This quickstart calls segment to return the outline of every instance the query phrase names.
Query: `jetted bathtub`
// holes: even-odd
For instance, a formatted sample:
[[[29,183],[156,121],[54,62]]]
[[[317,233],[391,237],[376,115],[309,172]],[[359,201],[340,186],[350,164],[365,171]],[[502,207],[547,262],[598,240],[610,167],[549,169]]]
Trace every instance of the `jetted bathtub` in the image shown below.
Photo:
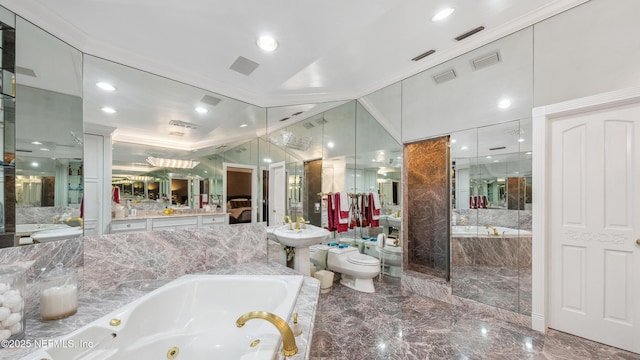
[[[287,321],[293,310],[303,280],[303,276],[271,275],[185,275],[69,334],[56,339],[53,346],[36,351],[20,360],[133,359],[137,360],[156,359],[187,359],[191,360],[230,359],[246,359],[259,360],[275,358],[282,343],[280,334],[274,325],[262,319],[251,319],[241,328],[236,327],[236,320],[243,314],[253,311],[268,311]]]
[[[493,229],[494,227],[478,226],[470,225],[460,226],[462,225],[452,226],[452,236],[476,236],[480,235],[485,236],[495,236]],[[531,231],[502,227],[495,227],[500,237],[501,235],[510,236],[527,235],[531,235]]]

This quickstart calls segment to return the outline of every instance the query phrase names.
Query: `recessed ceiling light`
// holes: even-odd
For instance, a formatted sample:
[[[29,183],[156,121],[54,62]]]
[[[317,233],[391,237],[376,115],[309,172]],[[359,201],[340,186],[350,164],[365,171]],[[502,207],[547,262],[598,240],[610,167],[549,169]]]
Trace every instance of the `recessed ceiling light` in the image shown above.
[[[101,89],[107,91],[113,91],[117,89],[112,85],[108,83],[104,82],[99,82],[95,84]]]
[[[469,148],[467,146],[463,146],[462,145],[461,150],[466,150]]]
[[[495,163],[499,162],[499,160],[494,160],[494,164]]]
[[[455,139],[451,139],[450,142],[452,143],[456,143],[457,140]]]
[[[44,151],[50,151],[50,149],[46,148],[42,148],[39,150]]]
[[[196,107],[195,110],[197,112],[203,114],[208,112],[208,109],[207,109],[203,107]]]
[[[109,107],[102,107],[101,110],[106,113],[111,114],[118,112],[113,108]]]
[[[332,142],[328,142],[327,145],[328,148],[332,148],[336,145]]]
[[[39,164],[36,162],[32,162],[31,165],[33,167],[38,167]]]
[[[31,144],[38,145],[42,145],[42,143],[38,141],[32,141]]]
[[[246,124],[241,124],[240,127],[243,128],[249,126]]]
[[[264,162],[266,163],[270,163],[273,161],[269,158],[264,158]]]
[[[523,142],[526,140],[524,138],[520,138],[519,137],[518,142]]]
[[[531,155],[533,153],[531,152],[526,152],[525,154],[527,155]]]
[[[486,156],[487,159],[491,159],[493,157],[489,156]]]
[[[262,36],[258,38],[257,43],[257,44],[262,50],[267,51],[273,51],[277,48],[278,44],[276,40],[273,38],[269,36]]]
[[[370,161],[375,162],[376,162],[376,159],[373,159]]]
[[[454,8],[447,8],[442,10],[437,13],[432,17],[431,21],[435,22],[443,20],[450,16],[455,10]]]
[[[507,99],[503,99],[499,101],[498,106],[501,109],[506,109],[510,107],[511,105],[511,100]]]

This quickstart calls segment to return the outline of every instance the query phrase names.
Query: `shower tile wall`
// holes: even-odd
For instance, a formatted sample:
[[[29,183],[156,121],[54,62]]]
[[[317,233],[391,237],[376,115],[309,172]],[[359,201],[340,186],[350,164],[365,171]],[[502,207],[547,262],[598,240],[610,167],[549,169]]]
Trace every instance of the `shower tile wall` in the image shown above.
[[[405,145],[406,173],[407,182],[404,202],[405,206],[407,237],[406,250],[408,255],[405,259],[405,269],[439,277],[448,280],[449,276],[450,190],[449,155],[449,137],[447,136]]]

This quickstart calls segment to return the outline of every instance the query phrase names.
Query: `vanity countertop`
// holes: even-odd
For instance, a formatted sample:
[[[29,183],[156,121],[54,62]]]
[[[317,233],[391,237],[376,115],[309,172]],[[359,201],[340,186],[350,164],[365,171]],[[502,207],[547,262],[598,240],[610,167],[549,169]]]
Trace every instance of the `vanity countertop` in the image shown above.
[[[104,315],[125,305],[149,292],[166,284],[172,280],[154,280],[152,281],[140,281],[123,284],[117,289],[104,292],[97,292],[81,294],[77,313],[65,319],[44,322],[38,319],[27,319],[25,341],[46,340],[67,334],[99,318]],[[293,360],[309,359],[311,338],[320,288],[318,280],[310,277],[305,277],[294,309],[298,314],[298,320],[303,332],[296,340],[299,351],[297,355],[287,358]],[[203,272],[203,274],[238,275],[298,275],[293,270],[276,263],[245,263],[223,269],[219,269]],[[36,350],[36,347],[26,347],[0,349],[0,359],[18,359]],[[278,359],[283,358],[281,354]],[[292,319],[288,319],[290,323]]]
[[[162,211],[138,211],[137,215],[132,217],[116,218],[111,219],[112,222],[137,220],[156,219],[176,218],[181,217],[211,216],[227,215],[220,211],[210,211],[212,212],[199,211],[195,212],[176,209],[173,214],[167,215],[162,213]]]

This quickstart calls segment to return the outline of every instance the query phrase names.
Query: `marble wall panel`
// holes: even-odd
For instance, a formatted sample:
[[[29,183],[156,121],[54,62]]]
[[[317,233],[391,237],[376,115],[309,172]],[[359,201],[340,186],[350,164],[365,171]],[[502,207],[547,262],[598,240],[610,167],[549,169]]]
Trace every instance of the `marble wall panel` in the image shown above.
[[[450,206],[449,137],[446,136],[405,145],[406,186],[404,215],[406,219],[407,259],[407,269],[439,277],[448,280],[449,276],[450,230]]]
[[[469,266],[473,265],[486,266],[503,266],[508,267],[531,266],[531,237],[505,236],[498,237],[476,236],[466,236],[462,237],[452,237],[452,253],[451,266]],[[528,256],[524,253],[528,251]]]
[[[468,225],[505,227],[531,231],[532,227],[532,214],[531,210],[523,210],[519,211],[496,209],[454,209],[452,214],[455,214],[456,223],[452,225],[464,225],[460,222],[464,222]]]
[[[55,216],[61,216],[66,213],[72,216],[79,216],[79,207],[38,207],[16,206],[16,224],[52,224]]]
[[[49,270],[55,267],[56,264],[60,263],[66,268],[77,268],[81,271],[83,264],[83,242],[81,237],[78,238],[37,244],[32,245],[7,248],[0,250],[0,266],[15,266],[21,268],[25,271],[26,281],[26,291],[25,314],[30,317],[35,316],[39,313],[39,277],[43,270]]]
[[[124,283],[142,280],[171,279],[190,273],[225,267],[246,262],[267,262],[267,253],[266,230],[262,224],[235,224],[176,231],[158,231],[90,236],[85,236],[85,267],[84,286],[86,291],[110,290]]]

